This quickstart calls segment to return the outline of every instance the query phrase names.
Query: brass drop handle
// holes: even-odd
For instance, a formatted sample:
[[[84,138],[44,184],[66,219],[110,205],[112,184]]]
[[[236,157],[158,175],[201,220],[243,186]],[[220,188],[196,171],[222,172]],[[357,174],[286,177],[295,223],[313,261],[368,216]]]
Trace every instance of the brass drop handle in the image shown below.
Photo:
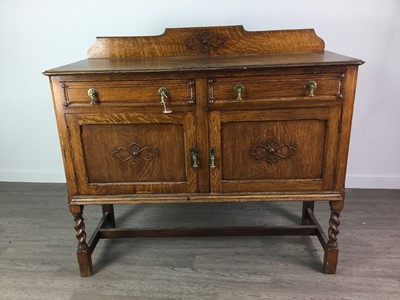
[[[191,148],[190,151],[190,161],[192,168],[197,168],[199,167],[198,160],[198,153],[196,148]]]
[[[210,168],[212,169],[216,168],[216,150],[213,148],[211,148],[210,151]]]
[[[90,99],[90,104],[95,105],[95,104],[99,104],[99,97],[98,99],[99,94],[97,90],[94,88],[90,88],[87,93],[91,100]]]
[[[160,100],[163,105],[164,110],[163,111],[164,114],[168,114],[173,112],[172,111],[167,109],[166,102],[168,98],[168,90],[164,87],[160,87],[158,90],[158,95],[160,96]]]
[[[236,84],[234,87],[234,91],[237,95],[237,99],[236,100],[238,101],[243,100],[242,97],[242,95],[244,91],[245,90],[244,85],[240,84]]]
[[[317,86],[317,82],[313,80],[309,80],[306,84],[305,87],[308,93],[309,98],[310,97],[314,97],[314,91],[316,90]]]

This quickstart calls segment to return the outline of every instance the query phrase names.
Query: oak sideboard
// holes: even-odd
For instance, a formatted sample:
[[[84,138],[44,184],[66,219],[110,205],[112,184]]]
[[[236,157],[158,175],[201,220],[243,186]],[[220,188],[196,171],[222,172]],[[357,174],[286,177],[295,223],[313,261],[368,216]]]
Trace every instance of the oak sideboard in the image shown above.
[[[345,196],[345,177],[358,67],[363,61],[324,50],[324,42],[312,29],[248,32],[241,26],[215,27],[166,29],[161,36],[99,37],[89,50],[87,59],[43,72],[49,76],[65,169],[68,191],[68,204],[75,221],[76,236],[78,240],[77,255],[81,276],[91,276],[93,272],[91,255],[100,239],[128,237],[255,235],[312,235],[318,238],[324,250],[323,273],[335,274],[338,257],[338,229]],[[254,201],[302,201],[301,223],[293,226],[261,226],[209,228],[176,228],[152,229],[118,228],[112,205],[121,204],[155,203],[230,202],[250,202]],[[88,240],[82,212],[85,205],[101,205],[102,217],[92,236]],[[329,229],[325,234],[313,213],[315,201],[328,201],[330,210]]]

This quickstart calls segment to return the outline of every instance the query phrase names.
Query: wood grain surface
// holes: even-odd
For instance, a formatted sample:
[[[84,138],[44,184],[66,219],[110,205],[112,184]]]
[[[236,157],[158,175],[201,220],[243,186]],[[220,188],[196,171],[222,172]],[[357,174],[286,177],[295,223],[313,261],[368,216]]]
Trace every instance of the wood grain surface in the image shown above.
[[[86,73],[103,74],[113,71],[121,74],[134,72],[139,73],[167,72],[176,71],[210,71],[223,69],[226,71],[235,70],[235,71],[267,68],[286,67],[321,66],[344,65],[360,65],[364,61],[327,51],[322,52],[281,53],[265,54],[210,56],[192,57],[153,57],[145,59],[141,58],[105,58],[87,59],[49,70],[42,73],[45,75],[69,75]]]
[[[155,57],[188,56],[213,55],[267,53],[306,51],[320,51],[324,50],[324,41],[316,35],[313,29],[268,31],[247,31],[241,26],[220,26],[222,27],[184,28],[172,28],[166,29],[162,35],[158,36],[116,37],[98,37],[94,45],[88,50],[88,58],[121,57]]]

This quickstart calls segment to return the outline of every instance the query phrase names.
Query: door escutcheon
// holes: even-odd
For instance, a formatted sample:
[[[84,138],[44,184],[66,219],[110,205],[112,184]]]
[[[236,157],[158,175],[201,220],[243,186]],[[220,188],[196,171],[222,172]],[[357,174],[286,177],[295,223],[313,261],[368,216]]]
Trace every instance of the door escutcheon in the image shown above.
[[[215,148],[211,148],[210,151],[210,168],[212,169],[216,168],[216,152]]]

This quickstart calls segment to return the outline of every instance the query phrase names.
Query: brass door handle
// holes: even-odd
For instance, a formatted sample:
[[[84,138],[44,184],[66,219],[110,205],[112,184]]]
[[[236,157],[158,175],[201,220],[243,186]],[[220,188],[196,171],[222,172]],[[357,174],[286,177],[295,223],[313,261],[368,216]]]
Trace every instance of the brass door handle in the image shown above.
[[[167,109],[166,102],[168,98],[168,90],[164,87],[160,87],[158,90],[158,95],[160,96],[160,100],[163,105],[164,110],[163,111],[164,114],[168,114],[173,112],[172,111]]]
[[[91,100],[90,99],[90,104],[95,105],[95,104],[99,104],[99,100],[98,95],[99,95],[98,91],[94,88],[90,88],[87,93]]]
[[[215,148],[211,148],[210,151],[210,169],[212,169],[216,168],[216,152]]]
[[[242,95],[244,91],[245,90],[244,85],[240,84],[236,84],[234,87],[234,91],[237,95],[237,99],[236,100],[238,101],[243,100],[242,97]]]
[[[191,148],[190,151],[190,161],[192,168],[197,168],[199,167],[198,160],[198,153],[196,148]]]
[[[317,86],[317,82],[313,80],[309,80],[306,84],[305,87],[308,93],[309,98],[310,97],[314,97],[314,91],[316,90]]]

